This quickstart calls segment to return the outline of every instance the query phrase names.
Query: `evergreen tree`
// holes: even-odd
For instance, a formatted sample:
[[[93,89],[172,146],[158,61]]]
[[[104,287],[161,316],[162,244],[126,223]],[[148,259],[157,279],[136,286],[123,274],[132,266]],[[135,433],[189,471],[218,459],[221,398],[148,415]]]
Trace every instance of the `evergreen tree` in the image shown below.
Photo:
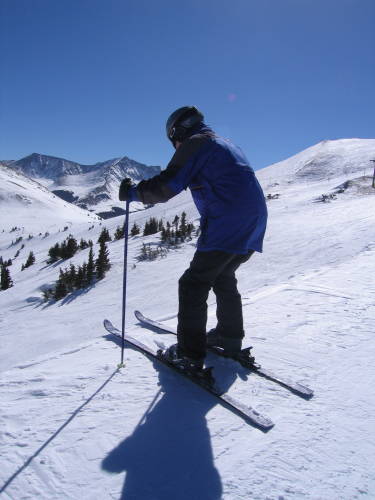
[[[81,239],[79,245],[80,250],[83,250],[89,247],[89,245],[87,241],[82,238]]]
[[[186,233],[188,237],[191,237],[191,235],[194,229],[194,225],[191,223],[190,222],[187,226],[187,230]]]
[[[95,268],[94,256],[93,249],[94,248],[90,247],[89,253],[88,264],[87,262],[86,280],[86,284],[89,285],[91,284],[94,278]]]
[[[134,226],[132,226],[130,234],[132,235],[130,236],[135,236],[139,234],[140,234],[140,228],[136,223],[135,221],[133,225]]]
[[[86,285],[87,287],[87,264],[85,261],[82,265],[82,284],[81,288],[85,288]]]
[[[0,286],[0,290],[5,290],[13,286],[13,283],[10,274],[9,269],[3,264],[1,267]]]
[[[68,293],[69,292],[73,291],[76,286],[77,272],[74,264],[70,263],[69,271],[65,271],[64,276],[65,284],[67,288]]]
[[[52,247],[50,248],[48,252],[49,258],[47,261],[47,263],[52,263],[57,261],[60,257],[60,247],[59,243],[57,243]]]
[[[151,218],[150,221],[150,230],[151,234],[154,234],[158,232],[158,222],[156,218]]]
[[[61,268],[59,270],[59,278],[57,279],[55,283],[55,287],[53,293],[53,297],[55,300],[59,300],[67,295],[68,292],[66,284],[67,280],[67,275],[66,277],[67,272]]]
[[[55,300],[59,300],[63,298],[67,295],[68,292],[65,283],[62,281],[58,280],[56,283],[56,285],[53,293],[53,297]]]
[[[176,215],[173,221],[174,222],[172,222],[175,227],[176,232],[178,231],[179,217],[180,216]]]
[[[180,225],[179,229],[182,237],[183,238],[186,236],[187,232],[186,213],[184,212],[182,212],[180,221]]]
[[[7,266],[11,266],[12,265],[12,261],[13,260],[9,259],[8,260],[6,263]]]
[[[31,250],[26,261],[24,265],[22,265],[22,270],[23,270],[28,267],[29,267],[35,263],[35,257],[33,252]]]
[[[108,229],[105,227],[103,227],[103,228],[100,235],[98,239],[98,243],[111,241],[111,238]]]
[[[3,259],[1,255],[0,257],[0,266],[4,265],[3,264]]]
[[[114,234],[114,236],[115,240],[119,240],[123,238],[124,236],[124,228],[120,226],[117,226],[116,230]]]
[[[163,231],[164,227],[163,221],[161,218],[158,223],[158,232]]]
[[[104,278],[106,273],[110,268],[109,254],[108,251],[107,247],[104,241],[100,242],[100,247],[98,257],[95,264],[96,264],[96,275],[98,280],[100,280]]]
[[[60,253],[62,258],[64,259],[68,259],[73,257],[77,251],[78,249],[78,244],[75,238],[71,235],[69,235],[69,237],[65,240],[61,246],[61,250]]]
[[[82,264],[78,268],[75,278],[75,287],[76,289],[80,289],[84,287],[85,285],[85,275]]]
[[[159,230],[159,223],[156,218],[152,217],[147,221],[146,221],[144,230],[143,235],[145,236],[157,233]]]

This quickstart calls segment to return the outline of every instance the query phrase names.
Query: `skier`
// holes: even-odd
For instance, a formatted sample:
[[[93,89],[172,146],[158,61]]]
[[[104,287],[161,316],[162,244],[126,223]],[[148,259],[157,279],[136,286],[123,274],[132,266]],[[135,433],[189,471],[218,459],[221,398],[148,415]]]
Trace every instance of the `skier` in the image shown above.
[[[206,344],[222,348],[230,355],[234,355],[241,350],[244,335],[241,297],[237,289],[236,270],[251,257],[254,251],[261,252],[267,221],[267,209],[263,192],[248,161],[242,151],[229,141],[218,136],[204,122],[204,115],[194,106],[184,106],[173,112],[166,122],[166,132],[176,151],[165,170],[158,175],[134,185],[128,177],[121,182],[118,198],[122,201],[140,201],[146,204],[165,202],[189,187],[196,206],[201,216],[201,232],[193,259],[179,280],[178,342],[167,349],[163,355],[171,363],[183,369],[192,371],[202,369],[206,352]],[[207,300],[210,289],[214,291],[217,301],[217,326],[206,335],[207,309]]]

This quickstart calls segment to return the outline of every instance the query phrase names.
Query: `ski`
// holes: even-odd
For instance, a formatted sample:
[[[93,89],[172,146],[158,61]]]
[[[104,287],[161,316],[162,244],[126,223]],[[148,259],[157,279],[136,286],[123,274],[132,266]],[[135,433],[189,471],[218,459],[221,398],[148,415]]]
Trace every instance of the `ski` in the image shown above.
[[[235,360],[252,372],[258,375],[276,383],[292,392],[293,393],[305,399],[310,399],[313,395],[313,391],[309,388],[299,383],[286,378],[277,376],[267,369],[262,368],[261,365],[254,362],[254,358],[250,354],[250,348],[243,349],[239,355],[235,357],[230,357],[223,352],[220,348],[212,347],[207,347],[210,351],[220,356]],[[177,335],[175,327],[168,326],[160,322],[145,317],[141,312],[136,310],[134,313],[139,322],[144,326],[152,330]]]
[[[126,334],[124,341],[134,347],[145,355],[157,360],[161,363],[167,366],[202,388],[214,396],[225,406],[243,418],[248,422],[265,432],[272,428],[274,424],[271,420],[254,409],[243,404],[226,393],[222,393],[215,385],[214,379],[211,373],[212,368],[203,369],[200,374],[194,374],[178,369],[175,365],[171,364],[163,358],[161,349],[155,350]],[[122,334],[109,320],[105,319],[103,323],[106,330],[111,334],[122,339]]]

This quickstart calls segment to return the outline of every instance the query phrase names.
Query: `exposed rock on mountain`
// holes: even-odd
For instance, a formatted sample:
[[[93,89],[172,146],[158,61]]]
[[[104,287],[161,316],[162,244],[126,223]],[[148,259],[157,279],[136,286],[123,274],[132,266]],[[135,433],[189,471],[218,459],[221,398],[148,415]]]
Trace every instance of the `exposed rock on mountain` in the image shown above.
[[[4,162],[7,166],[37,181],[64,200],[108,217],[124,212],[118,199],[118,188],[121,181],[124,177],[129,177],[135,182],[152,177],[160,172],[160,167],[154,166],[147,166],[125,157],[110,160],[92,165],[82,165],[76,162],[50,156],[35,153],[16,161],[10,161]]]

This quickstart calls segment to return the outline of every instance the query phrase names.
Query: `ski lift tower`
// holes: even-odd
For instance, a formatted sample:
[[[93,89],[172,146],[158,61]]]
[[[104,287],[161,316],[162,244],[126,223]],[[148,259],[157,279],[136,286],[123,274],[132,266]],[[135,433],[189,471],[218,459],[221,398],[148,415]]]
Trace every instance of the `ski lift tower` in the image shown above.
[[[375,160],[369,160],[373,162],[374,162],[374,169],[373,176],[372,187],[375,188]]]

